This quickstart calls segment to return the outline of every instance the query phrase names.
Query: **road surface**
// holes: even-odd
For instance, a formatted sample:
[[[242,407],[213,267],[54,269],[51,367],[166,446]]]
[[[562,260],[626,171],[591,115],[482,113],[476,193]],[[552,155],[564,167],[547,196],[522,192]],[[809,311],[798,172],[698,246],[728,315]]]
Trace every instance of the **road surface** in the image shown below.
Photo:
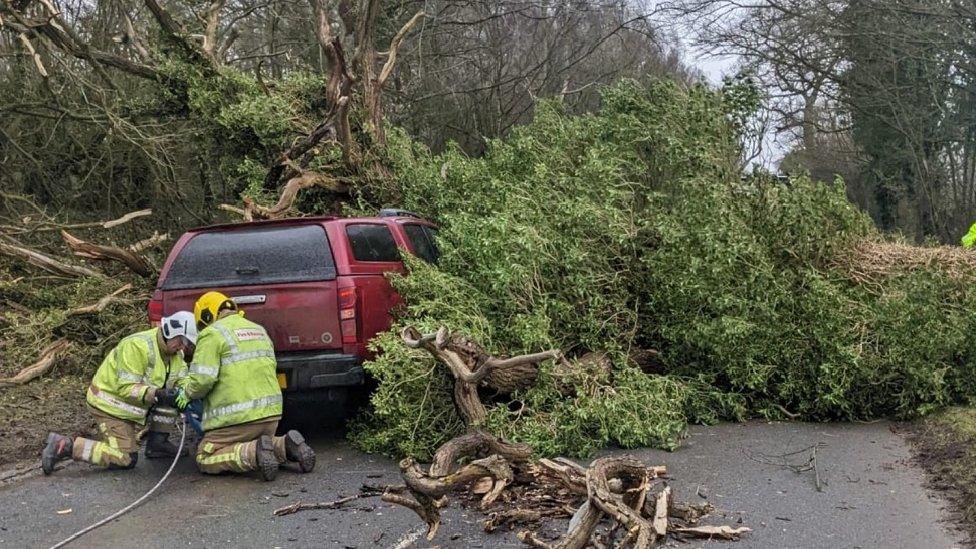
[[[754,531],[732,546],[744,548],[826,547],[849,548],[961,548],[963,536],[948,525],[943,501],[923,488],[923,473],[911,463],[907,444],[884,423],[858,424],[748,423],[691,428],[682,448],[673,453],[654,450],[607,451],[603,454],[631,454],[651,464],[666,464],[679,500],[694,502],[709,501],[718,508],[711,522],[748,526]],[[275,482],[266,483],[251,477],[198,475],[190,458],[181,460],[169,481],[153,499],[122,518],[82,538],[71,547],[397,547],[522,547],[511,532],[482,533],[479,514],[460,510],[455,502],[444,514],[444,524],[432,544],[423,540],[421,523],[411,511],[367,498],[345,509],[307,511],[275,518],[271,511],[295,501],[328,501],[356,493],[363,482],[381,484],[399,481],[394,461],[354,450],[334,432],[312,436],[319,460],[315,473],[304,475],[283,471]],[[136,471],[100,471],[84,465],[71,465],[49,477],[36,475],[0,485],[0,547],[47,547],[136,499],[155,483],[169,463],[140,460]],[[816,470],[803,470],[816,444]],[[716,541],[682,545],[682,547],[721,546]]]

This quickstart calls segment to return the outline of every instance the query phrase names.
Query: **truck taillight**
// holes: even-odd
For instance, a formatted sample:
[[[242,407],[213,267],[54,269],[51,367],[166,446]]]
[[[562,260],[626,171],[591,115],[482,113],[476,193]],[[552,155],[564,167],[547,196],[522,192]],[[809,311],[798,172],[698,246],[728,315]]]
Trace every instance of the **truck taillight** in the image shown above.
[[[357,292],[355,287],[339,288],[338,294],[340,326],[343,344],[353,343],[354,344],[358,342],[357,312]]]
[[[163,315],[163,302],[159,299],[151,299],[148,304],[148,319],[151,326],[158,327]]]

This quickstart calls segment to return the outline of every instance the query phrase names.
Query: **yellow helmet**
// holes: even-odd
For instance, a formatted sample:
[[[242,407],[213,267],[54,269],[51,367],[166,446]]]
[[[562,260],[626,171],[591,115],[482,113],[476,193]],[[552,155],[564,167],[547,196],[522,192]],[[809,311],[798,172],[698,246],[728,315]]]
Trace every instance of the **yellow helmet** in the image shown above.
[[[222,310],[237,310],[237,306],[235,302],[222,293],[214,291],[210,291],[202,295],[196,302],[194,308],[194,315],[199,329],[210,325],[217,319],[218,313]]]

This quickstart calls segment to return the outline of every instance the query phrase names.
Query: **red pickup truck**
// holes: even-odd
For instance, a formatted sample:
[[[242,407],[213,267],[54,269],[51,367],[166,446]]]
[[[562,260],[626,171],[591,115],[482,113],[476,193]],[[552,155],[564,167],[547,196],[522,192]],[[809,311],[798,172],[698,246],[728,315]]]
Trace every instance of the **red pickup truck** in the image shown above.
[[[329,400],[345,399],[336,388],[360,386],[365,380],[362,364],[370,355],[366,347],[368,340],[391,326],[391,310],[400,299],[383,274],[389,271],[402,272],[401,247],[427,261],[437,262],[436,225],[411,214],[397,210],[384,210],[375,218],[310,217],[212,226],[189,230],[177,241],[166,260],[148,308],[150,323],[158,324],[161,317],[179,310],[192,310],[195,301],[202,293],[215,288],[233,299],[251,320],[263,325],[275,343],[279,383],[286,393],[311,392],[326,388]]]

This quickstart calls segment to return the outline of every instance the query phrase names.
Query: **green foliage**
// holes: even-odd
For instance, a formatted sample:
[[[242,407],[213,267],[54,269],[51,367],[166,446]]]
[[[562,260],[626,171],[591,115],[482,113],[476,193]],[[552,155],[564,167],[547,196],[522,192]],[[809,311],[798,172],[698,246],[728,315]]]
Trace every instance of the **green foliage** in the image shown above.
[[[530,443],[540,455],[573,455],[584,456],[611,444],[627,448],[653,446],[674,449],[685,426],[684,401],[690,396],[687,386],[668,376],[649,376],[632,366],[621,366],[614,374],[585,370],[559,376],[549,364],[543,371],[537,384],[522,395],[522,406],[514,411],[505,406],[495,406],[487,424],[494,431],[515,441]]]
[[[130,298],[138,292],[149,294],[149,289],[144,280],[122,272],[116,277],[69,279],[54,277],[36,280],[37,271],[12,258],[0,258],[0,302],[17,304],[18,308],[6,309],[0,322],[3,332],[2,340],[5,360],[0,368],[0,377],[9,376],[36,361],[42,349],[58,339],[65,338],[73,344],[69,352],[59,358],[54,367],[55,375],[74,374],[91,376],[105,355],[122,337],[146,327],[145,300]],[[91,305],[121,287],[126,282],[133,282],[135,289],[121,296],[123,300],[114,302],[99,314],[69,316],[70,309]]]
[[[371,410],[353,427],[351,437],[363,450],[380,452],[395,450],[400,455],[428,457],[431,450],[462,431],[464,426],[453,405],[453,385],[447,372],[438,366],[427,351],[405,348],[398,334],[404,325],[412,324],[423,331],[436,331],[442,323],[472,336],[488,348],[492,346],[492,328],[478,307],[485,300],[483,295],[459,278],[439,270],[405,253],[411,276],[407,277],[392,275],[392,282],[400,293],[412,296],[401,315],[402,319],[389,331],[371,340],[371,347],[378,357],[365,365],[366,369],[379,383],[371,399]]]
[[[291,71],[270,87],[252,75],[229,66],[221,67],[219,77],[214,77],[210,68],[175,58],[168,58],[163,68],[164,72],[183,85],[176,90],[161,89],[159,95],[161,104],[185,105],[189,120],[195,125],[197,134],[225,177],[235,182],[234,189],[259,200],[267,190],[261,188],[268,164],[298,136],[306,134],[325,116],[325,106],[318,96],[324,84],[321,76],[301,71]],[[335,159],[335,154],[324,150],[311,169],[321,169],[328,159]]]
[[[722,93],[729,115],[737,130],[744,131],[749,119],[762,107],[763,97],[759,82],[751,71],[747,71],[723,78],[723,84]]]
[[[733,84],[724,93],[661,82],[647,87],[625,82],[605,90],[602,109],[595,115],[569,116],[555,101],[539,108],[534,122],[491,146],[484,158],[470,159],[454,149],[435,156],[393,131],[387,157],[399,177],[372,189],[374,200],[420,212],[439,222],[442,255],[438,269],[410,260],[411,276],[395,280],[407,303],[395,330],[376,339],[380,356],[366,367],[380,382],[371,411],[355,430],[356,443],[371,450],[422,457],[463,428],[450,401],[450,378],[427,355],[403,348],[395,332],[408,322],[428,331],[443,325],[476,338],[494,353],[512,354],[560,347],[570,358],[592,351],[605,352],[613,364],[609,372],[576,362],[569,368],[546,363],[536,386],[515,395],[483,395],[489,406],[488,428],[513,439],[532,443],[541,454],[586,454],[606,445],[675,447],[686,421],[710,422],[753,415],[782,418],[787,411],[809,419],[854,419],[889,415],[909,417],[974,395],[972,301],[969,285],[934,267],[866,281],[853,277],[841,259],[854,243],[880,239],[867,218],[846,201],[842,183],[825,184],[798,177],[787,182],[759,176],[743,179],[737,169],[736,113],[748,107],[751,95]],[[660,351],[656,364],[638,363],[641,348]]]

